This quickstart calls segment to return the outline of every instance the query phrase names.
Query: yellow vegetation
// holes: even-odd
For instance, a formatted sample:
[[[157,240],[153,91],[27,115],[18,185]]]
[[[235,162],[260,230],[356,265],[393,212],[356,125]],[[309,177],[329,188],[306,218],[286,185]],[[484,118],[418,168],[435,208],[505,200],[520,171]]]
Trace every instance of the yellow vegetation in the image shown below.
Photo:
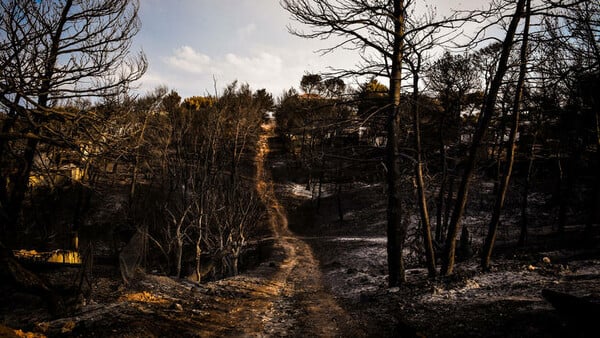
[[[67,250],[56,250],[48,252],[38,252],[35,250],[26,250],[22,249],[13,251],[13,253],[16,258],[30,261],[40,263],[47,263],[70,264],[81,264],[81,257],[79,252]]]
[[[143,292],[132,293],[124,295],[119,299],[122,301],[143,302],[146,303],[155,303],[162,304],[167,302],[168,301],[159,296],[153,294],[147,291],[141,291]]]

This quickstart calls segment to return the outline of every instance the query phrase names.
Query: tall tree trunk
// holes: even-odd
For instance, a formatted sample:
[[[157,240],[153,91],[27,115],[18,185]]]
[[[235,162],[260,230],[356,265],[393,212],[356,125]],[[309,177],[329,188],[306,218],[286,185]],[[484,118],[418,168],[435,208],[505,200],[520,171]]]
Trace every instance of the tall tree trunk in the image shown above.
[[[481,267],[484,270],[489,270],[492,252],[496,237],[501,212],[503,208],[506,194],[512,173],[516,148],[516,138],[518,131],[522,94],[527,69],[528,45],[528,40],[530,17],[530,0],[527,0],[524,26],[523,31],[523,39],[520,54],[520,68],[515,93],[515,97],[512,109],[513,113],[510,129],[510,134],[507,146],[507,163],[500,183],[491,219],[488,228],[488,233],[482,250]]]
[[[39,90],[36,115],[45,111],[48,107],[49,99],[49,92],[53,85],[52,81],[58,56],[60,44],[64,28],[68,18],[68,14],[72,6],[73,0],[67,0],[63,6],[60,18],[57,23],[56,29],[51,36],[51,42],[44,68],[44,72]],[[39,140],[35,139],[28,139],[25,149],[23,159],[15,178],[15,183],[9,205],[9,227],[15,230],[29,182],[30,175],[33,167],[34,159]],[[33,126],[33,133],[38,134],[40,130],[38,126]],[[38,118],[34,117],[34,124]]]
[[[11,224],[9,215],[10,211],[9,204],[10,201],[9,196],[9,191],[6,186],[9,182],[8,175],[0,175],[0,224],[2,224],[0,231],[0,238],[8,238],[13,236],[12,232],[16,229],[9,229],[7,225]],[[17,107],[20,100],[20,95],[17,94],[8,112],[7,116],[2,125],[2,133],[7,134],[11,132],[17,118]],[[2,167],[2,159],[5,159],[4,154],[9,145],[10,140],[2,138],[0,141],[0,172],[7,172]]]
[[[33,166],[35,156],[39,142],[37,139],[29,139],[26,144],[25,151],[17,172],[14,177],[14,183],[8,205],[8,222],[10,231],[16,230],[24,199],[26,194],[30,176]],[[36,129],[35,133],[40,131]]]
[[[495,157],[495,167],[493,191],[491,192],[495,195],[497,195],[499,190],[500,184],[501,179],[502,181],[502,156],[504,152],[504,138],[506,131],[506,122],[508,113],[504,103],[503,102],[501,111],[502,113],[500,120],[500,127],[496,139],[494,147],[492,151],[492,157],[496,156]]]
[[[420,55],[419,54],[415,72],[413,72],[413,90],[412,97],[413,101],[412,105],[415,149],[417,158],[415,165],[415,177],[417,188],[417,197],[420,213],[423,239],[426,257],[426,262],[429,276],[432,277],[436,275],[435,256],[432,239],[430,220],[424,184],[423,171],[423,165],[421,139],[420,120],[420,114],[418,102],[419,94],[418,82],[419,82]]]
[[[453,271],[455,258],[456,244],[456,238],[462,217],[466,206],[469,186],[474,169],[478,150],[486,135],[488,126],[494,113],[497,97],[504,76],[508,68],[507,63],[511,50],[515,34],[520,18],[523,14],[524,5],[526,0],[519,0],[514,14],[509,25],[506,37],[502,45],[502,50],[497,70],[491,85],[483,107],[476,131],[473,137],[473,142],[470,148],[463,175],[458,192],[455,206],[449,226],[444,253],[441,271],[441,275],[450,275]]]
[[[442,218],[444,206],[444,198],[446,191],[447,174],[448,170],[447,165],[447,156],[444,142],[443,129],[443,120],[442,118],[440,124],[438,127],[438,142],[440,155],[440,159],[442,166],[442,173],[440,185],[438,193],[437,201],[436,218],[436,241],[442,241],[443,218]]]
[[[390,106],[387,121],[387,140],[386,151],[388,195],[387,218],[387,250],[388,260],[389,286],[394,287],[405,281],[405,273],[402,252],[406,231],[406,226],[402,220],[401,181],[400,150],[399,137],[401,130],[400,105],[402,52],[403,46],[405,9],[403,0],[394,0],[394,32],[393,53],[390,86]]]
[[[450,219],[453,202],[454,190],[454,185],[455,175],[449,175],[448,182],[448,190],[445,203],[444,210],[443,226],[441,230],[443,234],[448,228],[449,223]],[[439,242],[441,243],[443,239],[440,234],[440,238]]]

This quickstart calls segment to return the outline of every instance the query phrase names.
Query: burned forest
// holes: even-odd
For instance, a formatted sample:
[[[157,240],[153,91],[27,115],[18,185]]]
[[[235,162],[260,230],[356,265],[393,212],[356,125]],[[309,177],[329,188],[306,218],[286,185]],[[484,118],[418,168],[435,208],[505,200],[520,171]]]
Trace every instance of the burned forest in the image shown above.
[[[600,304],[600,3],[589,0],[464,1],[453,8],[427,0],[281,0],[277,2],[108,0],[0,0],[0,337],[524,337],[597,337]],[[259,52],[245,55],[243,47]]]

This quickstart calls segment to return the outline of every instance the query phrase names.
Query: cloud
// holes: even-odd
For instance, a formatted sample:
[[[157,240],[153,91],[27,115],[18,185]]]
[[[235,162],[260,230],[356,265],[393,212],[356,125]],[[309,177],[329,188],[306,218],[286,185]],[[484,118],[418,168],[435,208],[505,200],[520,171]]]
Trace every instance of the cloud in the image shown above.
[[[174,51],[174,55],[167,58],[166,62],[173,67],[187,72],[194,73],[203,73],[207,71],[210,71],[211,59],[208,55],[203,54],[196,51],[190,46],[182,46]]]
[[[217,81],[217,86],[222,87],[236,80],[243,83],[248,83],[254,89],[264,88],[277,90],[284,78],[284,62],[282,58],[274,53],[264,52],[249,52],[250,55],[241,55],[234,53],[228,53],[222,56],[213,57],[186,45],[174,50],[171,55],[162,60],[167,67],[152,68],[152,75],[148,82],[156,82],[157,77],[167,81],[171,80],[179,85],[184,84],[184,87],[194,86],[198,89],[199,82],[205,82],[204,88],[212,88],[213,76]],[[181,88],[184,92],[194,89],[188,88]]]
[[[248,57],[241,56],[231,53],[225,55],[225,64],[230,69],[235,69],[238,75],[258,78],[263,78],[280,74],[283,68],[283,62],[281,58],[266,52],[261,52],[256,55]]]

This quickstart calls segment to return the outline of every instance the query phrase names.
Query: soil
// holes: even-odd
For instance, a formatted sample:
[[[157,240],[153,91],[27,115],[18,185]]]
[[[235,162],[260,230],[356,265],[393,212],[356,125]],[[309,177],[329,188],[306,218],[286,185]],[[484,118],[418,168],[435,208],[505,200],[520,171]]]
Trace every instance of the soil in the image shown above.
[[[595,336],[592,325],[573,320],[553,308],[541,295],[542,288],[570,293],[595,304],[600,297],[600,233],[597,226],[582,239],[583,227],[571,226],[559,241],[550,227],[541,225],[532,233],[527,247],[519,248],[510,240],[511,236],[500,237],[491,272],[483,273],[478,269],[476,255],[459,263],[452,277],[429,279],[420,259],[418,241],[409,239],[407,252],[407,282],[399,288],[388,288],[386,276],[384,187],[378,184],[355,183],[343,191],[344,221],[339,221],[337,199],[325,192],[317,210],[315,200],[301,185],[284,180],[285,174],[273,179],[271,172],[282,172],[283,155],[279,152],[272,125],[265,125],[256,156],[256,185],[267,206],[272,236],[260,242],[270,248],[270,256],[254,268],[237,276],[203,284],[198,284],[165,276],[142,274],[127,287],[122,286],[118,270],[108,265],[94,266],[90,298],[76,300],[80,305],[75,312],[58,316],[50,316],[41,299],[3,286],[0,310],[0,336],[13,336],[120,337],[276,336],[309,337],[405,337],[422,336],[445,337],[530,337]],[[65,268],[59,274],[64,278],[78,274],[75,268]],[[57,271],[49,271],[45,277],[57,276]],[[477,231],[474,225],[472,231],[475,242]]]

